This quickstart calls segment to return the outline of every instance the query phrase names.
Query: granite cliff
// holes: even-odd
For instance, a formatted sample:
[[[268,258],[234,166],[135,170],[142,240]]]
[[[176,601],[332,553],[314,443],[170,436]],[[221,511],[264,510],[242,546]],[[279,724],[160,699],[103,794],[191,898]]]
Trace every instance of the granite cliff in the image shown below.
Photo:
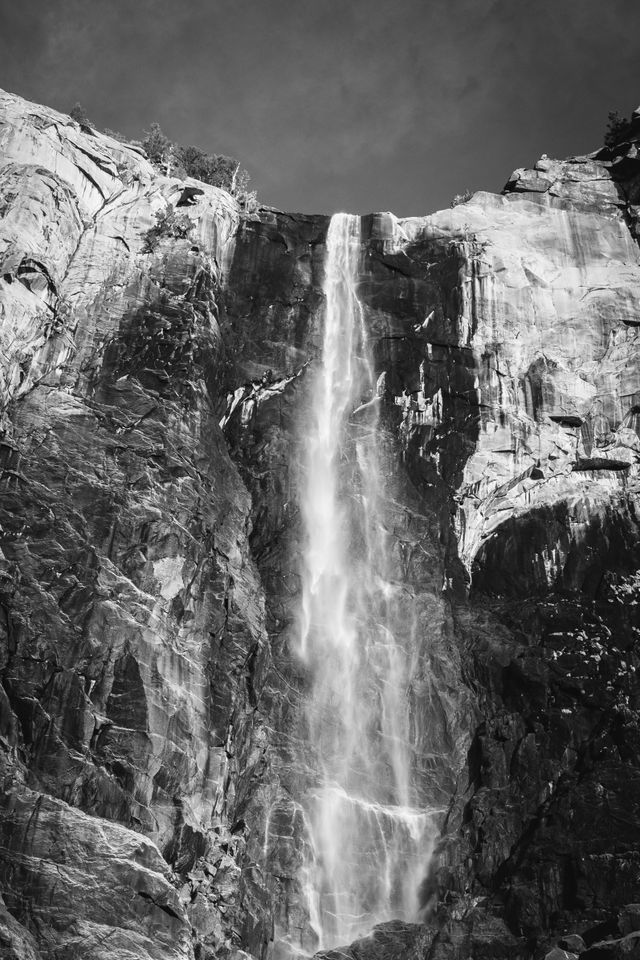
[[[295,941],[311,954],[316,947],[301,890],[300,784],[311,778],[311,758],[297,738],[308,677],[291,650],[300,590],[301,525],[295,470],[322,333],[324,252],[329,218],[286,214],[264,207],[251,216],[221,189],[158,175],[140,151],[43,107],[0,95],[0,524],[0,758],[3,788],[0,803],[0,941],[5,957],[28,960],[262,957]],[[554,948],[589,958],[636,956],[640,922],[640,777],[638,472],[640,461],[640,255],[635,228],[640,203],[639,118],[621,143],[591,155],[515,171],[501,195],[482,193],[443,213],[401,220],[385,213],[364,217],[359,292],[378,376],[379,443],[390,492],[383,512],[417,661],[409,695],[425,801],[440,810],[439,840],[422,886],[422,924],[387,923],[346,951],[351,957],[533,958]]]

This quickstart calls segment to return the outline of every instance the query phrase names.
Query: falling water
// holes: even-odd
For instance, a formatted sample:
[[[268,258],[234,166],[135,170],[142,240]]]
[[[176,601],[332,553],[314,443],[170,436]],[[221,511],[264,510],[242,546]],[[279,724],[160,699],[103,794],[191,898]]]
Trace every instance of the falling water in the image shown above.
[[[322,947],[349,942],[376,923],[393,918],[415,919],[418,886],[426,868],[432,831],[431,819],[417,795],[409,687],[417,666],[408,620],[406,594],[394,573],[390,537],[385,526],[387,494],[381,462],[382,437],[380,407],[356,284],[360,257],[360,220],[355,216],[340,214],[333,216],[328,232],[324,289],[326,301],[322,364],[314,383],[311,418],[306,427],[302,512],[306,535],[304,562],[300,651],[309,671],[312,687],[306,710],[307,731],[318,777],[304,803],[308,828],[307,859],[303,872],[309,916]]]

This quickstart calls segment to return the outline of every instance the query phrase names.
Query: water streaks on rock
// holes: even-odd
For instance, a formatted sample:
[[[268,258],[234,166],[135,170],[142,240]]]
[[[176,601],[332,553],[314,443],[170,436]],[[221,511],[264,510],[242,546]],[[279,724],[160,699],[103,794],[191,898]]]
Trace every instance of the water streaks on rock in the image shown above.
[[[267,208],[247,217],[223,190],[159,175],[137,149],[85,128],[55,111],[0,95],[0,525],[0,759],[2,772],[0,945],[7,955],[38,960],[66,957],[165,958],[268,957],[274,933],[310,954],[318,947],[309,897],[315,843],[307,792],[317,780],[317,757],[307,737],[312,670],[298,652],[307,536],[300,492],[325,333],[328,217],[284,214]],[[344,420],[343,475],[360,473],[363,502],[371,437],[382,485],[374,498],[385,546],[384,603],[392,603],[412,653],[404,684],[413,791],[406,806],[418,816],[437,808],[440,834],[431,863],[423,857],[419,916],[387,921],[343,951],[348,956],[455,958],[532,957],[556,950],[593,957],[635,951],[640,846],[635,813],[640,798],[638,496],[640,373],[637,352],[640,262],[636,233],[640,168],[632,139],[588,157],[541,161],[513,175],[501,196],[481,192],[449,211],[401,220],[384,213],[362,218],[354,277],[369,380]],[[368,606],[374,638],[387,624],[377,594]],[[179,207],[180,229],[149,232]],[[354,526],[349,550],[366,552],[362,530]],[[369,743],[401,721],[388,712]]]

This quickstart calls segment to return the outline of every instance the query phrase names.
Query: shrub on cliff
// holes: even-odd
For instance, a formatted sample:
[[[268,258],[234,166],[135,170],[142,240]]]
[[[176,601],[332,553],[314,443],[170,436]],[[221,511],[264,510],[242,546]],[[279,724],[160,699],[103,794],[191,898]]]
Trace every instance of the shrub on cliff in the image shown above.
[[[165,172],[172,151],[173,145],[169,139],[162,131],[159,124],[154,122],[145,134],[142,144],[148,158],[153,165]]]
[[[143,253],[152,253],[158,246],[162,238],[172,237],[178,239],[183,239],[187,238],[193,226],[192,222],[186,214],[177,215],[172,204],[168,204],[164,210],[157,212],[155,216],[156,224],[147,231],[144,237]]]
[[[237,163],[234,159],[224,155],[210,155],[194,146],[178,147],[176,151],[176,158],[186,176],[190,176],[210,185],[227,189],[231,187]]]
[[[605,146],[609,147],[613,147],[624,140],[630,129],[630,121],[624,117],[617,111],[611,111],[608,115],[607,129],[605,134],[604,141]]]
[[[176,164],[175,171],[176,175],[180,172],[210,185],[224,189],[241,200],[248,193],[249,175],[236,159],[225,155],[209,154],[193,145],[184,147],[174,144],[174,153]]]
[[[69,115],[75,122],[79,124],[82,130],[87,133],[93,135],[93,125],[87,115],[85,108],[77,101],[69,113]]]
[[[90,125],[90,123],[85,108],[78,102],[75,103],[69,114],[71,118],[79,124]]]
[[[165,174],[177,176],[190,176],[207,184],[224,189],[238,199],[243,206],[251,212],[257,208],[257,195],[248,189],[250,178],[248,173],[236,159],[220,154],[209,154],[194,145],[184,146],[172,142],[163,132],[158,123],[152,123],[142,143],[150,162]]]
[[[461,193],[454,196],[451,202],[451,207],[454,207],[460,204],[465,203],[470,200],[473,196],[473,191],[467,188]]]

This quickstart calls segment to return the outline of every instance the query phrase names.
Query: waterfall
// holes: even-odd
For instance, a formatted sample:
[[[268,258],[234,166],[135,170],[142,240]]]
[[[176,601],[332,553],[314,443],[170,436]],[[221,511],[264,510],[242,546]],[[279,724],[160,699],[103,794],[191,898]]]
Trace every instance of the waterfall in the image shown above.
[[[312,766],[318,773],[303,804],[308,834],[302,875],[310,920],[322,948],[345,943],[370,930],[375,923],[394,918],[416,919],[418,887],[427,865],[433,833],[431,813],[422,806],[417,788],[410,683],[417,670],[411,603],[401,583],[388,526],[388,495],[383,467],[384,439],[380,415],[382,398],[376,396],[376,379],[356,287],[361,247],[359,217],[339,213],[331,218],[327,240],[324,290],[326,306],[321,364],[313,384],[309,422],[305,423],[301,508],[306,538],[302,574],[302,608],[299,652],[311,677],[305,717]]]

